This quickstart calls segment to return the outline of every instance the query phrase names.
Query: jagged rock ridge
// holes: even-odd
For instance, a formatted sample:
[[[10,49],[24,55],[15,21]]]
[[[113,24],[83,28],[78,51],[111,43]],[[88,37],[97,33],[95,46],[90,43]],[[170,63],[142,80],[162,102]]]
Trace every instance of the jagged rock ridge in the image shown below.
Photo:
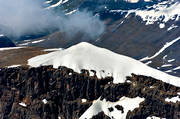
[[[93,101],[98,99],[101,95],[101,100],[106,99],[107,101],[114,102],[118,101],[121,97],[125,96],[130,98],[139,97],[146,99],[141,103],[139,107],[132,111],[129,111],[126,117],[128,119],[134,119],[139,118],[144,119],[150,116],[156,116],[165,118],[169,119],[180,118],[180,102],[174,103],[165,101],[165,98],[169,97],[170,98],[178,95],[177,92],[180,92],[180,88],[176,87],[150,77],[140,76],[134,74],[130,77],[127,77],[127,82],[118,84],[112,84],[113,78],[109,77],[102,79],[98,79],[96,75],[92,76],[89,76],[89,72],[86,70],[82,70],[80,74],[77,73],[72,70],[65,67],[60,67],[57,69],[52,68],[52,66],[43,66],[45,67],[31,68],[20,67],[16,68],[6,68],[0,69],[0,118],[7,119],[26,119],[30,118],[39,119],[57,119],[59,116],[62,119],[78,119],[91,105]],[[110,118],[102,112],[91,118],[97,119]],[[123,113],[123,107],[120,105],[115,106],[119,111]],[[110,108],[108,111],[113,112],[114,109]],[[82,101],[84,99],[87,101]]]

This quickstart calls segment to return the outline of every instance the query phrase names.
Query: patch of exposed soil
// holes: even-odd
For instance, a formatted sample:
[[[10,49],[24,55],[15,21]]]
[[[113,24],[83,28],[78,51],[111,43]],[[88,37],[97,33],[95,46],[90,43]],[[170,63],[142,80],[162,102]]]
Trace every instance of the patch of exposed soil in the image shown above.
[[[14,65],[27,65],[27,60],[35,56],[43,54],[44,54],[48,53],[43,51],[42,52],[43,48],[38,48],[28,47],[24,47],[26,48],[14,49],[10,50],[0,51],[0,67],[2,67]]]

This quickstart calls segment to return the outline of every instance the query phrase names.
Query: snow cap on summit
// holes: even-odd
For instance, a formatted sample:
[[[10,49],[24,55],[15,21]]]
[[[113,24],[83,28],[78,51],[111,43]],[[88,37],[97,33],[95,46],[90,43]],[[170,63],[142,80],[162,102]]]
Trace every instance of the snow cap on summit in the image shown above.
[[[33,67],[36,67],[44,65],[53,65],[54,68],[58,68],[60,66],[65,66],[74,70],[75,71],[80,73],[82,69],[93,70],[95,70],[98,78],[104,78],[108,76],[112,76],[114,78],[113,82],[116,83],[121,83],[125,82],[127,76],[131,76],[132,73],[139,75],[143,75],[152,77],[158,79],[176,86],[180,87],[180,78],[178,77],[172,76],[165,73],[156,69],[154,69],[132,58],[112,52],[112,51],[102,48],[100,48],[91,44],[84,42],[82,42],[67,49],[60,51],[53,52],[48,54],[42,55],[32,58],[28,60],[28,64]]]

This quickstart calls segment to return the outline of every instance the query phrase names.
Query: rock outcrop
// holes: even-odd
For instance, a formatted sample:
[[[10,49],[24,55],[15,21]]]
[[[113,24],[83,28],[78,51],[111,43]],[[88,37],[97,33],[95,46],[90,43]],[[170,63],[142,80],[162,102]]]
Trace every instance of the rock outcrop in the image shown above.
[[[178,102],[174,103],[165,101],[165,99],[173,97],[178,96],[177,92],[180,92],[180,88],[170,85],[159,80],[154,79],[150,77],[142,76],[137,75],[133,74],[129,77],[127,77],[127,82],[120,84],[113,84],[113,77],[108,77],[103,79],[99,79],[95,76],[89,76],[89,71],[84,70],[79,74],[75,72],[71,69],[64,67],[60,67],[57,69],[52,68],[52,66],[42,66],[44,67],[32,68],[25,67],[9,68],[4,68],[0,69],[0,118],[5,119],[59,119],[57,118],[66,119],[77,119],[92,105],[93,101],[98,99],[100,97],[107,100],[107,101],[114,102],[118,101],[122,96],[133,98],[138,96],[145,99],[140,105],[139,107],[132,111],[129,111],[126,117],[128,119],[145,119],[150,116],[154,116],[161,117],[169,119],[176,119],[180,118],[180,103]],[[103,113],[105,112],[101,112],[91,118],[96,119],[109,119],[109,117]],[[115,108],[124,114],[124,108],[120,105],[116,105]],[[112,112],[114,108],[107,109]]]

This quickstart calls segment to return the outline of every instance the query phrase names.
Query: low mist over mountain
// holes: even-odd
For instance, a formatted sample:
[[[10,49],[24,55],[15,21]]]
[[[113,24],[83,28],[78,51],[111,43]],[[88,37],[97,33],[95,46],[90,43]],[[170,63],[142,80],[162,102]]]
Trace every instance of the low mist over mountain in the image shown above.
[[[99,20],[98,16],[93,16],[91,12],[84,11],[80,11],[76,13],[71,16],[65,16],[63,12],[63,11],[56,12],[56,14],[53,10],[47,9],[46,10],[46,5],[40,0],[22,0],[12,1],[15,3],[11,4],[8,4],[12,2],[10,0],[6,0],[8,1],[0,1],[0,19],[1,32],[11,37],[18,37],[16,38],[26,35],[34,35],[46,32],[53,32],[54,30],[58,30],[58,29],[70,36],[79,32],[82,32],[89,36],[94,38],[98,36],[103,32],[105,27],[103,21]],[[5,13],[3,12],[6,11]]]
[[[43,37],[38,39],[46,39],[41,42],[35,44],[30,42],[19,42],[20,46],[25,44],[29,46],[37,47],[54,48],[60,47],[61,48],[66,48],[83,41],[89,42],[95,45],[106,48],[118,53],[132,57],[145,63],[150,66],[173,75],[180,76],[179,65],[180,67],[179,45],[180,41],[179,40],[180,33],[179,24],[180,24],[179,19],[180,1],[154,1],[156,0],[148,1],[141,1],[133,2],[124,1],[104,0],[100,1],[88,0],[71,0],[67,1],[55,0],[43,2],[43,5],[47,11],[52,11],[56,14],[64,14],[64,17],[60,18],[70,18],[67,20],[62,20],[65,25],[63,26],[60,25],[59,30],[56,29],[53,33],[49,33]],[[28,39],[34,39],[32,37]],[[29,38],[25,38],[26,40]]]

